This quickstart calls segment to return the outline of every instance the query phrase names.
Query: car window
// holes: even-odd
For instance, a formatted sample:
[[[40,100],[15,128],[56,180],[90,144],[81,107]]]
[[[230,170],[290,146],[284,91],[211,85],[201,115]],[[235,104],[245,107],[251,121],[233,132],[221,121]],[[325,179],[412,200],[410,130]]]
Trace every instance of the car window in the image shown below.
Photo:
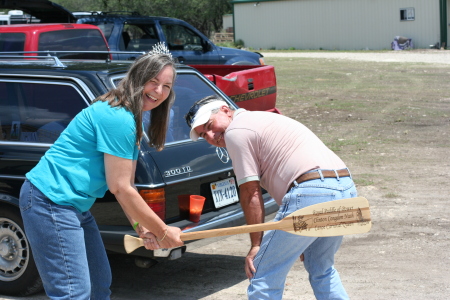
[[[0,33],[0,51],[2,52],[6,52],[11,51],[9,52],[18,51],[24,51],[24,47],[26,35],[23,33]]]
[[[0,129],[1,133],[0,138],[7,141],[40,142],[38,143],[53,143],[77,113],[87,106],[87,103],[76,87],[69,84],[55,84],[35,82],[0,81]]]
[[[184,116],[185,116],[192,105],[197,101],[207,96],[218,94],[198,76],[194,74],[178,74],[174,88],[176,95],[175,102],[171,109],[169,120],[169,125],[166,137],[166,143],[170,143],[189,140],[189,135],[190,129],[186,123]],[[150,112],[144,112],[143,119],[145,129],[147,132],[150,120]]]
[[[104,24],[93,24],[97,26],[98,26],[103,33],[107,41],[110,37],[114,28],[114,24],[112,23],[108,23]]]
[[[164,33],[168,44],[169,50],[174,50],[197,51],[203,51],[202,39],[199,35],[190,29],[182,25],[174,24],[161,24]]]
[[[153,46],[159,42],[159,39],[154,24],[150,24],[144,25],[125,24],[123,28],[122,35],[122,39],[119,45],[120,50],[135,51],[147,51],[151,50]]]
[[[100,31],[95,29],[73,29],[71,30],[61,30],[45,32],[41,33],[39,37],[38,50],[41,51],[51,50],[74,51],[108,51],[107,46]],[[108,53],[80,53],[74,52],[66,54],[60,53],[59,52],[58,57],[79,59],[83,58],[90,59],[105,59],[108,57]]]
[[[169,118],[169,125],[166,137],[166,144],[169,143],[184,141],[189,139],[189,133],[190,129],[186,123],[184,116],[186,115],[192,105],[197,101],[207,96],[217,94],[215,90],[209,85],[204,82],[198,75],[194,74],[178,73],[174,87],[174,89],[176,96],[174,104],[172,107]],[[151,112],[144,112],[143,116],[143,120],[145,131],[147,132],[151,117]],[[115,87],[117,86],[123,77],[117,77],[112,80]]]

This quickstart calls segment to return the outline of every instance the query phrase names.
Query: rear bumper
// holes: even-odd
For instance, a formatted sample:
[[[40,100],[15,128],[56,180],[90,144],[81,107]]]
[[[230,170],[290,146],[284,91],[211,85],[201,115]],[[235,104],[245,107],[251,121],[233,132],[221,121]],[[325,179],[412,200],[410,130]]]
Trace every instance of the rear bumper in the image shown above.
[[[187,220],[180,221],[169,225],[181,228],[183,232],[190,232],[206,230],[229,227],[240,226],[246,224],[245,217],[239,202],[223,209],[203,214],[199,223],[193,223]],[[127,254],[124,248],[123,239],[125,234],[133,236],[137,236],[136,232],[129,227],[121,226],[99,226],[103,241],[107,250],[111,252]],[[263,195],[266,216],[278,210],[278,206],[273,198],[272,199],[268,193]],[[134,251],[130,255],[153,258],[156,257],[154,252],[141,247]],[[206,243],[199,241],[192,241],[186,242],[195,247],[195,243],[200,242],[204,244]]]

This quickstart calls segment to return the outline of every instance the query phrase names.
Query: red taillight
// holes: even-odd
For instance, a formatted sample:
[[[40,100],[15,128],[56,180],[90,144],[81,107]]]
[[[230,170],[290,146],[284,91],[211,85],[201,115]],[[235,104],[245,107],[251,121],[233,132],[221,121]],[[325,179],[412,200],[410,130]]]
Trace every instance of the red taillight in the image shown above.
[[[159,188],[161,189],[141,190],[139,192],[141,196],[152,210],[164,221],[165,219],[166,205],[165,192],[163,188]]]

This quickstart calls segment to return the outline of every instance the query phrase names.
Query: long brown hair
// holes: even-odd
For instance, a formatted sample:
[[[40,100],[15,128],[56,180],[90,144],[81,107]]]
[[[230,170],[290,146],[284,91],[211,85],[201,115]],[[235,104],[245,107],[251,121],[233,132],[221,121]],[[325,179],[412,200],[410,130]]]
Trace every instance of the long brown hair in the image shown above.
[[[120,82],[116,88],[101,96],[93,101],[107,101],[111,107],[124,107],[133,114],[136,122],[136,143],[139,145],[143,135],[142,125],[143,91],[145,84],[150,80],[156,77],[163,68],[167,66],[172,66],[174,75],[173,82],[175,83],[176,74],[175,63],[169,55],[163,54],[155,54],[151,55],[147,54],[139,57],[130,67],[126,75]],[[151,122],[147,132],[150,146],[154,147],[160,152],[164,147],[168,125],[170,110],[175,100],[175,94],[172,86],[172,88],[166,100],[158,106],[150,111],[151,117]]]

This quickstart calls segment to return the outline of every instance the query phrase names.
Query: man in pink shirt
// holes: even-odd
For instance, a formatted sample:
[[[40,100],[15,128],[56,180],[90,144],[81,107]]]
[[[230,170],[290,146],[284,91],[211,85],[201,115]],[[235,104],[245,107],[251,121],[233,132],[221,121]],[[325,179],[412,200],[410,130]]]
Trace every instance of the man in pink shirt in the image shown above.
[[[239,188],[240,202],[248,224],[264,223],[264,210],[261,187],[267,190],[280,207],[274,221],[280,220],[296,210],[315,204],[340,199],[356,197],[357,192],[349,171],[343,161],[333,152],[312,132],[299,122],[279,114],[241,109],[235,110],[217,96],[210,96],[196,102],[186,116],[186,120],[191,129],[190,138],[195,141],[200,137],[216,147],[226,147],[231,157]],[[283,231],[275,230],[266,232],[250,233],[251,247],[245,261],[245,272],[250,281],[248,292],[249,299],[282,299],[286,276],[296,260],[303,254],[305,268],[308,272],[311,285],[317,299],[349,299],[334,265],[334,256],[342,243],[342,236],[317,238],[294,235]]]

